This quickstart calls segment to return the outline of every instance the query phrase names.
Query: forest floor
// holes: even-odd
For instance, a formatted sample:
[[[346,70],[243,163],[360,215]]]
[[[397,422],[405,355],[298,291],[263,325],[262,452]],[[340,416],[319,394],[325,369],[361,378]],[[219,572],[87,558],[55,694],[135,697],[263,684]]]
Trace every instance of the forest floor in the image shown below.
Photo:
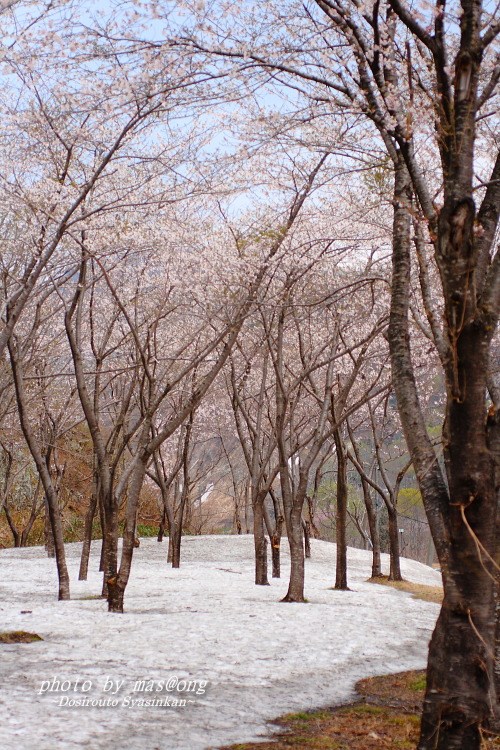
[[[283,542],[282,577],[265,586],[254,585],[253,538],[249,536],[202,536],[183,539],[181,568],[174,570],[166,561],[167,544],[144,538],[135,553],[131,577],[126,593],[124,614],[107,613],[106,602],[100,598],[99,543],[92,546],[88,581],[78,581],[80,544],[67,544],[66,552],[71,580],[72,601],[58,602],[55,563],[40,548],[0,549],[0,745],[3,750],[137,750],[202,750],[236,743],[267,741],[283,730],[283,724],[270,722],[273,717],[293,714],[299,737],[305,733],[301,726],[311,711],[313,726],[334,707],[358,700],[354,685],[361,679],[425,667],[428,641],[440,608],[436,600],[423,598],[421,593],[439,589],[440,574],[416,561],[402,559],[403,576],[416,590],[401,590],[383,579],[370,583],[371,557],[367,551],[348,549],[348,591],[333,590],[336,545],[313,539],[312,558],[306,562],[306,605],[282,604],[288,586],[289,556]],[[369,732],[382,733],[368,725],[364,711],[364,750]],[[389,573],[389,556],[382,555],[383,573]]]
[[[359,698],[348,704],[320,710],[288,714],[273,720],[273,724],[279,726],[280,730],[271,742],[246,743],[227,746],[220,750],[382,750],[390,748],[396,750],[415,750],[419,736],[420,718],[425,689],[425,670],[411,670],[404,672],[359,680],[354,687]],[[385,585],[412,594],[414,598],[437,603],[442,601],[442,587],[414,583],[410,581],[390,581],[388,576],[369,579],[372,583]],[[493,735],[484,737],[484,750],[493,750],[500,747],[500,736]]]
[[[247,743],[228,746],[219,750],[386,750],[415,750],[419,735],[420,717],[425,688],[425,671],[412,671],[360,680],[355,687],[360,699],[347,705],[320,710],[286,715],[272,722],[282,728],[271,742]],[[491,735],[484,738],[483,750],[493,750],[500,747],[500,736]]]

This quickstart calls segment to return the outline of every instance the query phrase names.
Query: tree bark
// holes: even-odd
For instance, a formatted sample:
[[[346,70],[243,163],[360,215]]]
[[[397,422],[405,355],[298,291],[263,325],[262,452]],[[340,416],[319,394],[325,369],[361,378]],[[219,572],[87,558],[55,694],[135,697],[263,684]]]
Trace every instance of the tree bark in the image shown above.
[[[272,578],[280,578],[280,557],[281,541],[282,529],[284,521],[284,517],[280,515],[276,521],[276,525],[271,537],[272,563]]]
[[[256,496],[253,505],[254,527],[255,568],[255,581],[256,585],[269,585],[268,576],[267,543],[267,539],[265,534],[264,511],[263,506],[267,491],[259,491]]]
[[[70,600],[70,580],[66,562],[62,522],[59,506],[58,496],[56,490],[36,436],[30,424],[26,410],[26,397],[22,367],[18,354],[17,346],[11,337],[8,343],[15,388],[19,417],[22,431],[32,456],[35,462],[40,479],[43,485],[47,503],[47,508],[54,545],[59,584],[58,600]]]
[[[381,561],[380,538],[377,521],[377,518],[369,486],[365,479],[361,478],[364,502],[366,509],[371,542],[372,542],[372,567],[371,578],[382,577]]]
[[[281,513],[279,500],[272,488],[269,488],[269,494],[272,498],[274,515],[274,527],[265,504],[263,506],[265,523],[268,533],[271,546],[272,570],[272,578],[280,578],[280,554],[282,530],[284,522],[284,517]]]
[[[345,453],[345,447],[339,429],[336,429],[333,434],[336,448],[337,460],[337,496],[336,519],[336,572],[335,589],[340,590],[348,590],[347,579],[347,542],[346,538],[347,516],[348,489],[347,484],[347,461]]]
[[[366,509],[369,530],[372,547],[372,567],[371,578],[382,577],[381,560],[380,538],[377,520],[377,516],[370,491],[370,486],[368,483],[361,466],[361,457],[358,445],[350,425],[349,420],[347,420],[347,427],[349,436],[357,463],[360,468],[358,470],[362,486],[364,504]]]
[[[287,530],[290,549],[291,570],[288,590],[286,596],[280,601],[287,602],[305,602],[304,593],[304,585],[305,569],[302,518],[302,507],[297,504],[291,509],[289,520],[289,527]]]
[[[427,686],[422,719],[419,750],[477,750],[480,746],[482,733],[491,714],[489,702],[493,677],[494,609],[491,559],[494,546],[496,504],[492,456],[486,444],[485,415],[486,374],[488,366],[488,337],[475,322],[460,324],[460,330],[455,331],[450,317],[448,334],[455,353],[447,374],[446,420],[443,435],[448,486],[444,482],[420,409],[409,348],[408,309],[410,266],[410,221],[411,191],[409,177],[404,167],[396,168],[393,240],[393,277],[389,337],[394,384],[401,419],[442,569],[444,590],[444,601],[429,647]]]
[[[495,652],[494,675],[494,690],[492,694],[492,702],[495,707],[495,730],[500,733],[500,413],[499,409],[500,401],[500,387],[489,387],[490,392],[493,403],[489,411],[487,425],[489,446],[495,461],[495,483],[497,499],[497,505],[495,555],[496,566],[495,571],[495,588],[494,592],[495,608]]]
[[[93,527],[93,523],[97,507],[98,499],[98,480],[96,468],[94,466],[94,476],[91,499],[87,513],[85,517],[84,535],[81,556],[79,572],[79,580],[87,580],[89,559],[91,546]]]
[[[123,613],[124,593],[129,579],[134,550],[135,549],[137,512],[139,497],[146,471],[146,467],[149,457],[143,450],[136,463],[130,482],[127,501],[122,551],[119,570],[108,577],[108,612]],[[143,436],[149,433],[149,428],[147,424],[143,426]],[[110,563],[107,570],[112,570]]]
[[[304,546],[304,552],[306,560],[311,558],[311,550],[310,527],[310,522],[303,519]]]
[[[388,503],[386,504],[388,515],[389,541],[390,549],[390,569],[389,580],[394,581],[401,581],[403,580],[401,572],[400,559],[398,517],[397,510],[392,504]]]

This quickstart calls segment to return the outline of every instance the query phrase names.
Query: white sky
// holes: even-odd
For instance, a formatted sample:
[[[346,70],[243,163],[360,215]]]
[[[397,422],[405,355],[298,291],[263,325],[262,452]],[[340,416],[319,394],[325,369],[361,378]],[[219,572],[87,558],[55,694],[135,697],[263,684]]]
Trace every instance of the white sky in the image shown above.
[[[0,680],[0,745],[3,750],[202,750],[224,744],[262,738],[272,732],[266,721],[287,712],[323,707],[352,699],[354,683],[365,676],[425,667],[428,640],[439,610],[438,605],[413,599],[410,595],[383,586],[365,583],[370,574],[370,553],[359,550],[349,551],[349,592],[333,592],[335,544],[313,540],[313,559],[306,563],[306,604],[285,604],[278,601],[287,592],[288,554],[280,578],[266,588],[253,585],[253,539],[249,536],[185,537],[180,570],[173,570],[166,562],[167,544],[144,538],[135,553],[132,573],[125,600],[125,615],[107,613],[104,600],[81,598],[99,593],[98,544],[93,548],[88,582],[77,582],[80,544],[67,545],[73,601],[56,602],[57,585],[54,560],[47,559],[42,548],[0,550],[0,631],[24,630],[42,635],[44,642],[0,646],[3,661]],[[135,680],[165,680],[175,678],[208,681],[205,694],[166,692],[134,693]],[[123,680],[116,707],[59,706],[62,697],[99,699],[111,696],[103,690],[106,680]],[[440,574],[415,561],[403,560],[403,576],[416,582],[439,584]],[[126,698],[165,698],[169,696],[195,701],[178,708],[164,706],[130,707]],[[55,678],[80,683],[76,690],[40,693],[44,681],[52,683]],[[87,693],[80,692],[83,679],[93,683]],[[388,555],[383,560],[388,572]]]

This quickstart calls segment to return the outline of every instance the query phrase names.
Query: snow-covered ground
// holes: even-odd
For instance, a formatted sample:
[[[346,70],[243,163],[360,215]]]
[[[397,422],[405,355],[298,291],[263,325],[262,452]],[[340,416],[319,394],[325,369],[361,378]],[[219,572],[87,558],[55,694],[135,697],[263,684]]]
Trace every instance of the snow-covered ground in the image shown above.
[[[280,604],[288,585],[288,557],[284,540],[282,578],[263,588],[253,585],[253,542],[250,536],[206,536],[185,538],[181,568],[174,571],[166,561],[167,544],[144,538],[136,552],[123,615],[107,613],[104,600],[87,598],[100,593],[101,576],[98,572],[98,544],[93,548],[88,582],[77,582],[80,544],[67,545],[73,600],[58,603],[55,564],[38,548],[0,550],[0,631],[23,630],[40,634],[44,642],[0,646],[0,747],[4,750],[198,750],[265,737],[273,730],[265,721],[284,713],[335,704],[352,699],[354,682],[363,677],[425,666],[428,641],[438,613],[438,605],[414,599],[408,594],[365,582],[370,574],[370,554],[359,550],[349,550],[349,592],[334,592],[335,545],[313,540],[313,558],[306,563],[306,604]],[[414,561],[403,560],[403,575],[411,581],[439,585],[440,574]],[[111,705],[85,705],[101,700]]]

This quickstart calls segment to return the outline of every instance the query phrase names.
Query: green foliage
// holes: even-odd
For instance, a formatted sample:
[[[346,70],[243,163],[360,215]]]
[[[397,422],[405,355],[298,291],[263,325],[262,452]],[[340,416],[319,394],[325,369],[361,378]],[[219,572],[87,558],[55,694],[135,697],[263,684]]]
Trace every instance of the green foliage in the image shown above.
[[[78,542],[83,540],[85,524],[85,518],[73,515],[69,518],[65,516],[64,523],[64,539],[65,543]],[[102,532],[99,519],[94,519],[92,529],[92,540],[102,539]]]
[[[423,504],[421,494],[419,490],[415,488],[404,488],[399,491],[397,503],[398,511],[403,513],[408,511],[415,507],[423,507]]]
[[[418,677],[418,678],[411,682],[409,686],[411,690],[418,691],[424,691],[426,688],[426,675],[424,674]]]
[[[158,532],[158,526],[151,524],[137,524],[136,531],[137,536],[142,537],[153,537],[157,536]]]
[[[439,425],[431,426],[427,426],[427,431],[430,438],[435,441],[440,439],[442,434],[442,424],[437,424]]]

